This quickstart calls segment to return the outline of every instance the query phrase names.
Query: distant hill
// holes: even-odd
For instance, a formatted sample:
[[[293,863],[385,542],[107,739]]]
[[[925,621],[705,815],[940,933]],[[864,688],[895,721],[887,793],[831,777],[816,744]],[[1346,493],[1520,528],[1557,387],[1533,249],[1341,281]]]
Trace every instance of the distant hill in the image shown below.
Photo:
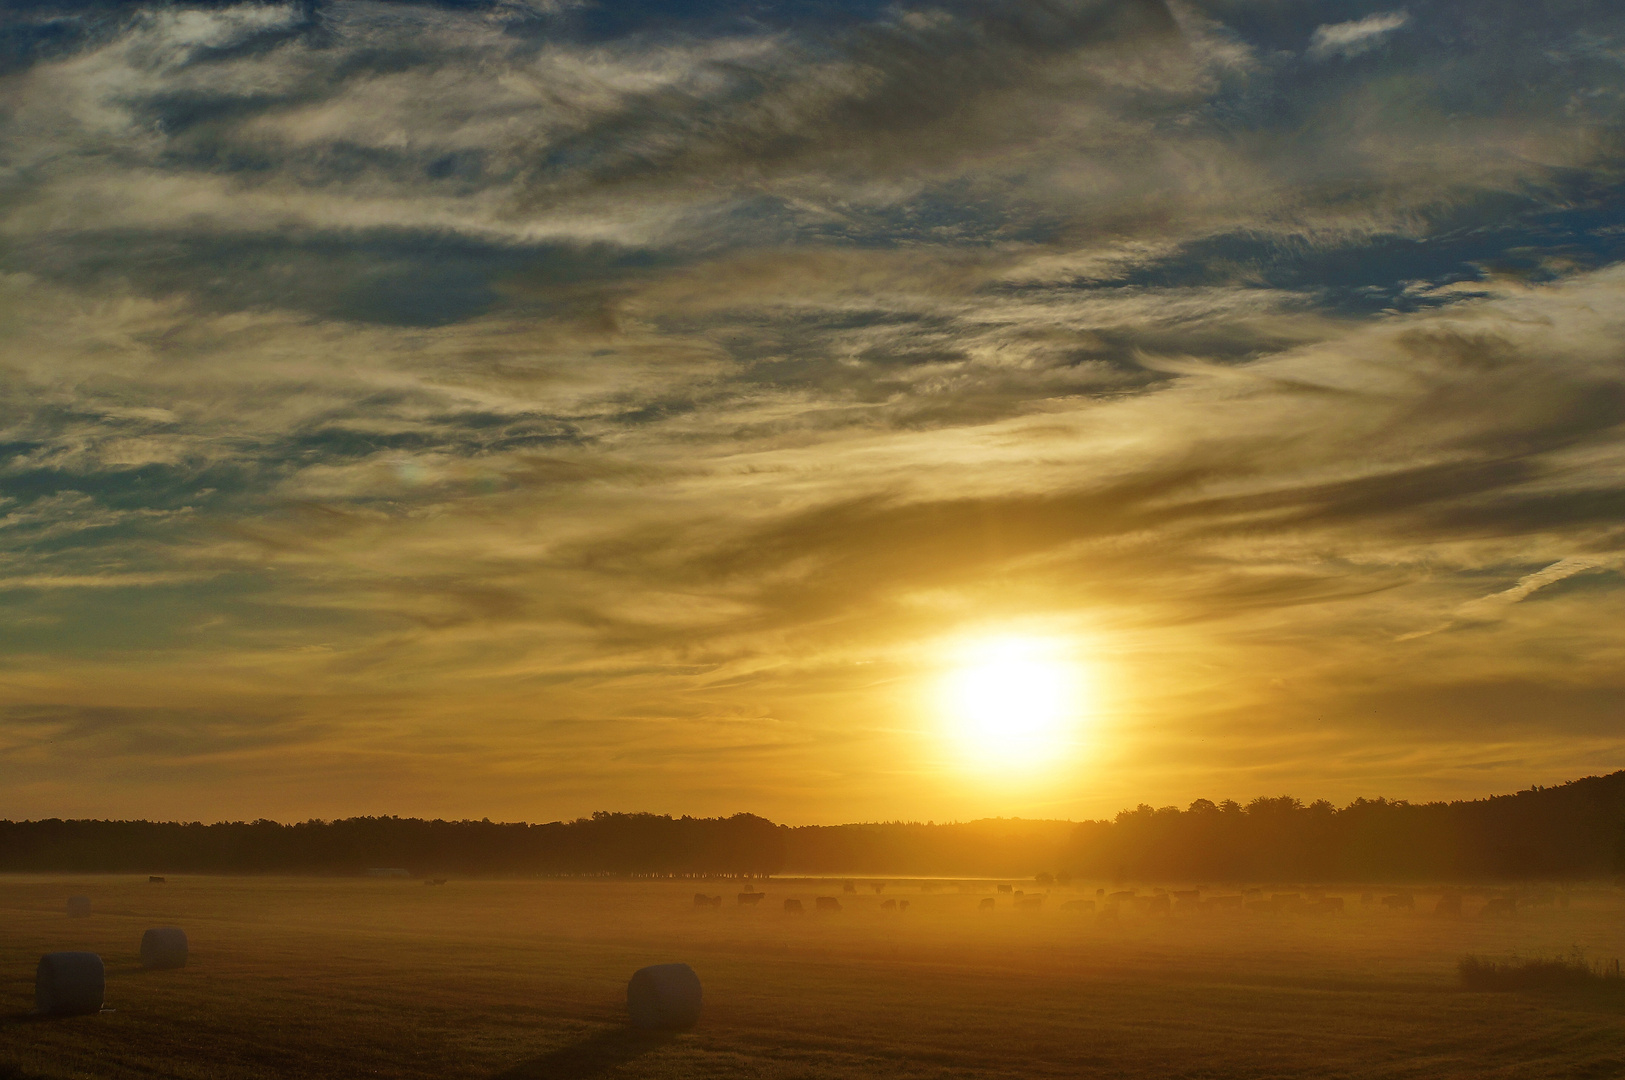
[[[1107,821],[1070,822],[993,819],[963,823],[891,823],[788,827],[747,813],[714,819],[600,812],[577,821],[536,824],[373,817],[285,824],[267,821],[206,824],[84,820],[0,821],[0,871],[175,873],[359,873],[370,867],[405,867],[420,875],[767,876],[784,873],[1018,878],[1044,873],[1126,881],[1328,881],[1592,879],[1625,872],[1625,771],[1480,800],[1430,803],[1359,799],[1345,807],[1285,797],[1256,799],[1246,805],[1199,800],[1187,808],[1138,806]]]

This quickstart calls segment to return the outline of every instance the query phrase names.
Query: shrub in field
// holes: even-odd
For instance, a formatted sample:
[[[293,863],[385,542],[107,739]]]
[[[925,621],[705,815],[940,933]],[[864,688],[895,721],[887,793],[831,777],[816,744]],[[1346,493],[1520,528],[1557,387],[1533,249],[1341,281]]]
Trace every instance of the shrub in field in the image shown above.
[[[1490,960],[1471,955],[1465,956],[1458,962],[1458,973],[1464,988],[1479,990],[1588,989],[1625,990],[1625,980],[1621,976],[1620,962],[1616,959],[1605,963],[1592,963],[1577,951],[1568,957],[1511,958],[1503,961]]]

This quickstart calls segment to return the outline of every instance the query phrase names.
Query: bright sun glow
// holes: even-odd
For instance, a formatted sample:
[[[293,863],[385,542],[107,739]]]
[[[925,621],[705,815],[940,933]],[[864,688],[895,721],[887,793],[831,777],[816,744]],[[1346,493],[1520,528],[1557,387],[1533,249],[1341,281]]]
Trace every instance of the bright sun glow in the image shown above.
[[[1032,770],[1068,756],[1076,740],[1081,700],[1079,671],[1054,642],[1043,639],[1004,637],[971,642],[958,651],[958,663],[943,683],[943,707],[952,737],[969,762],[979,768]]]

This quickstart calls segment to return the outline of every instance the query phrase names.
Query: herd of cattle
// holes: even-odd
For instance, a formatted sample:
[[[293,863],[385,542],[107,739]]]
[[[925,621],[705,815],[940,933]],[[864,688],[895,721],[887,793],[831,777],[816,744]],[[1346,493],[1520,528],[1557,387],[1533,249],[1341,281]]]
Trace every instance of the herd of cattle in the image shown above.
[[[1212,911],[1240,911],[1270,914],[1330,915],[1346,912],[1346,898],[1316,891],[1266,894],[1257,887],[1238,893],[1203,896],[1200,890],[1155,890],[1145,895],[1136,890],[1107,891],[1101,887],[1093,898],[1065,899],[1059,906],[1061,911],[1080,914],[1093,913],[1110,920],[1126,910],[1145,915],[1166,915]],[[1487,896],[1473,914],[1484,917],[1511,917],[1522,907],[1569,906],[1568,896],[1551,891]],[[1416,911],[1415,895],[1404,891],[1385,894],[1364,891],[1359,902],[1366,907],[1379,906],[1394,911]],[[1014,910],[1040,911],[1048,894],[1030,893],[1007,884],[997,884],[996,893],[1009,896]],[[1446,889],[1433,905],[1433,914],[1443,917],[1465,917],[1464,893]],[[818,896],[813,900],[817,911],[839,912],[844,909],[838,896]],[[747,891],[736,894],[738,906],[757,906],[765,899],[766,892]],[[724,897],[695,893],[693,903],[696,908],[721,908]],[[881,911],[907,911],[911,901],[888,898],[879,905]],[[783,899],[783,911],[797,915],[805,910],[802,900],[794,897]],[[980,912],[993,912],[998,906],[994,895],[981,898],[976,906]],[[937,883],[921,884],[921,892],[936,891]],[[873,893],[882,894],[886,883],[872,883]],[[856,893],[856,883],[845,882],[843,892]]]

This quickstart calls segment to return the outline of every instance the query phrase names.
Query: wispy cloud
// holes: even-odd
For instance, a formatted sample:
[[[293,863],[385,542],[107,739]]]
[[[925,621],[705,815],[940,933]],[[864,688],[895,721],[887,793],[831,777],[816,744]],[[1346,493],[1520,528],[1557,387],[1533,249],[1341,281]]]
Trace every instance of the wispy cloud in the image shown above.
[[[1385,36],[1409,23],[1409,14],[1403,10],[1370,15],[1358,20],[1318,26],[1311,35],[1308,52],[1311,57],[1323,58],[1335,55],[1354,56],[1368,51],[1378,45]]]
[[[652,799],[664,810],[771,812],[804,819],[1019,811],[935,778],[924,693],[940,642],[982,627],[1043,626],[1101,666],[1100,769],[1032,799],[1108,813],[1116,774],[1130,797],[1179,796],[1202,767],[1190,746],[1251,762],[1272,792],[1284,768],[1354,792],[1432,795],[1495,781],[1447,771],[1472,735],[1440,702],[1547,693],[1587,754],[1604,753],[1595,721],[1625,644],[1600,612],[1615,596],[1625,482],[1621,166],[1625,15],[1599,3],[1558,18],[1445,3],[1346,20],[1347,6],[1072,0],[1058,4],[804,7],[399,4],[54,6],[0,16],[12,43],[0,80],[0,685],[30,812],[64,812],[85,777],[100,776],[139,813],[165,760],[186,764],[196,815],[269,813],[231,776],[287,780],[307,813],[389,810],[545,817]],[[1359,769],[1313,765],[1314,752],[1343,760],[1376,732],[1397,742]],[[39,736],[41,716],[85,718],[72,747]],[[1509,717],[1499,746],[1526,745]]]

